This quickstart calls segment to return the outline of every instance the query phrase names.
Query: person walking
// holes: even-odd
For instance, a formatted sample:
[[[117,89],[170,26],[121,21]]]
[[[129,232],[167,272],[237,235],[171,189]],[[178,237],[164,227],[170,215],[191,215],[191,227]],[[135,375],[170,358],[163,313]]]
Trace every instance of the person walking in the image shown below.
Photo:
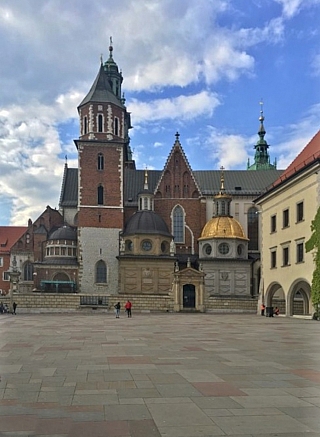
[[[264,303],[262,303],[261,306],[261,316],[264,316],[265,310],[266,308]]]
[[[16,315],[16,310],[17,306],[16,302],[13,302],[13,314]]]
[[[132,311],[131,313],[132,305],[132,304],[128,299],[125,305],[125,309],[127,312],[127,314],[128,318],[132,316]]]
[[[118,303],[114,305],[114,307],[116,311],[116,318],[119,318],[120,317],[120,313],[121,305],[119,301]]]

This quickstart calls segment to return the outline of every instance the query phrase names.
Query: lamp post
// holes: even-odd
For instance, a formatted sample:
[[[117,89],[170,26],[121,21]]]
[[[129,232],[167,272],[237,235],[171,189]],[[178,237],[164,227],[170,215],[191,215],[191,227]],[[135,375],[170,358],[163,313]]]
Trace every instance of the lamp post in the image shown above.
[[[10,284],[10,306],[9,311],[13,313],[13,292],[18,290],[18,286],[19,280],[21,273],[18,269],[17,266],[16,256],[14,254],[13,258],[11,270],[9,270]]]

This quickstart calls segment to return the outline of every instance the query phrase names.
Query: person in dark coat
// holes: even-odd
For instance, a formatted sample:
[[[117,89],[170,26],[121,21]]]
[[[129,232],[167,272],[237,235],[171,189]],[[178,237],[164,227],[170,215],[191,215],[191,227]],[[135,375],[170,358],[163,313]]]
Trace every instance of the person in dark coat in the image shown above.
[[[16,310],[17,306],[16,302],[13,302],[13,314],[16,315]]]
[[[116,318],[119,318],[120,317],[120,313],[121,305],[119,301],[118,303],[114,305],[114,307],[116,311]]]

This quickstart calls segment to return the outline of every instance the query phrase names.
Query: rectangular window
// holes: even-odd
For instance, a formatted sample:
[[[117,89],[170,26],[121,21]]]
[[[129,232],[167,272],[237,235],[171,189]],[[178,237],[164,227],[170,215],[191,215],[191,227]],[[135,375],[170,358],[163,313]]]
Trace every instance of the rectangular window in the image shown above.
[[[3,267],[3,257],[0,257],[0,267]]]
[[[297,204],[297,222],[300,222],[304,220],[304,206],[303,202],[301,202]]]
[[[302,243],[298,243],[297,246],[297,263],[300,263],[304,261],[304,244]]]
[[[274,216],[271,216],[271,232],[276,232],[276,215],[272,215]]]
[[[66,255],[66,248],[65,247],[61,247],[61,255],[64,256]]]
[[[274,250],[272,251],[271,252],[271,268],[276,268],[276,251]]]
[[[287,209],[283,211],[283,228],[285,228],[289,226],[289,209]]]
[[[3,281],[9,281],[10,279],[9,272],[3,272]]]
[[[283,266],[288,266],[289,264],[289,247],[284,247],[283,250]]]

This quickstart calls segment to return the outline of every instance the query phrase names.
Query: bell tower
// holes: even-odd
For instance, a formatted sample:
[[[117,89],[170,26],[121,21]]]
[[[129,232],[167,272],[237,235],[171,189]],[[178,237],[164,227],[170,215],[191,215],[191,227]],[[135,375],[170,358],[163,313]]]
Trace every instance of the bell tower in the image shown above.
[[[80,290],[84,293],[88,292],[105,293],[117,292],[118,274],[117,262],[119,233],[123,228],[124,222],[124,169],[127,165],[134,168],[130,146],[129,131],[131,127],[130,114],[126,109],[124,97],[121,93],[122,75],[113,59],[113,45],[110,37],[109,56],[107,61],[103,63],[102,56],[98,74],[90,90],[78,107],[80,123],[80,137],[75,142],[78,152],[78,224],[79,258],[80,267],[79,272]]]

